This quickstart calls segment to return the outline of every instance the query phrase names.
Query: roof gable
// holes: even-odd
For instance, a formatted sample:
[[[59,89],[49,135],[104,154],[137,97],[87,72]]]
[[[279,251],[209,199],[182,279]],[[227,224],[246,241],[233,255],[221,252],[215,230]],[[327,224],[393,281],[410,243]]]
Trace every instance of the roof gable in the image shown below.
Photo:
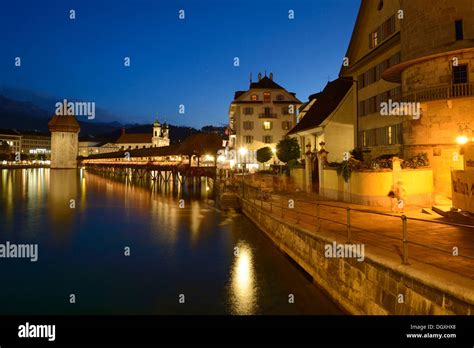
[[[289,135],[305,130],[318,127],[330,116],[344,98],[353,85],[354,82],[341,78],[328,83],[319,97],[313,104],[301,120],[288,134]]]
[[[266,76],[265,76],[256,82],[251,82],[250,87],[250,89],[284,89],[284,88],[273,81],[273,80]]]
[[[296,94],[288,91],[283,87],[274,82],[274,81],[266,76],[264,76],[260,81],[256,82],[251,82],[250,85],[249,90],[245,91],[236,91],[234,97],[234,102],[247,102],[252,103],[252,100],[244,100],[252,94],[253,94],[255,89],[268,90],[273,90],[277,89],[282,91],[280,92],[287,97],[289,101],[297,103],[302,103],[296,96]],[[262,103],[261,98],[259,101],[253,103]]]
[[[382,43],[373,48],[369,48],[369,34],[374,31],[399,10],[401,6],[399,0],[387,0],[383,1],[383,6],[379,9],[380,0],[362,0],[361,3],[349,44],[345,57],[349,58],[349,65],[348,67],[341,65],[340,76],[342,76],[361,59],[382,45]],[[399,24],[397,19],[395,33],[399,32]]]

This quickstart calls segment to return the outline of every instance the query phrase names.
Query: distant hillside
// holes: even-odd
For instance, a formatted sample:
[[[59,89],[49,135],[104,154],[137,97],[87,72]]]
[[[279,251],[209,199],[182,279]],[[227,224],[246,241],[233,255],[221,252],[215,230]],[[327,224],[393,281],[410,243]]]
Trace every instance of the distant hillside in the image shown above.
[[[0,95],[6,98],[22,103],[29,103],[45,111],[47,115],[41,115],[35,114],[34,116],[49,118],[55,111],[55,104],[65,99],[72,101],[80,101],[74,98],[62,97],[53,96],[24,89],[0,86]],[[114,122],[120,118],[118,116],[96,105],[95,114],[95,120],[105,123]]]
[[[48,128],[47,124],[53,113],[41,108],[30,102],[16,100],[0,95],[0,122],[1,128],[8,129],[16,129],[35,130],[43,132],[48,132]],[[105,140],[112,141],[116,140],[120,135],[124,127],[127,133],[147,133],[152,134],[152,125],[126,124],[125,125],[115,121],[111,122],[83,121],[79,117],[78,121],[81,127],[80,136],[83,140],[89,136]],[[193,134],[204,132],[215,133],[223,136],[225,127],[206,126],[199,130],[192,127],[176,126],[170,124],[170,138],[172,144],[181,142],[187,137]]]

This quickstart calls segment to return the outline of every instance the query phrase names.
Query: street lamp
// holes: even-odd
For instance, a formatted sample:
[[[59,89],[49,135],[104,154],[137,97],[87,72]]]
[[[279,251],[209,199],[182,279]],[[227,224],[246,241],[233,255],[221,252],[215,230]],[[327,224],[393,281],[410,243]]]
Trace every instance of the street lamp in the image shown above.
[[[456,141],[459,145],[463,145],[467,143],[470,140],[466,137],[468,136],[463,135],[459,135],[458,137],[457,135]]]
[[[456,138],[456,142],[460,145],[465,145],[471,139],[466,135],[469,134],[472,136],[472,129],[471,129],[466,125],[468,124],[459,124],[459,133],[457,137]]]

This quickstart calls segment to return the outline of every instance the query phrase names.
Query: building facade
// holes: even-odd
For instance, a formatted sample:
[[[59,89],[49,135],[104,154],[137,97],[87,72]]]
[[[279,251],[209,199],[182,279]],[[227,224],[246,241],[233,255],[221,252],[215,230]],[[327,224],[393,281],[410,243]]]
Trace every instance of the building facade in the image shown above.
[[[451,196],[451,170],[462,168],[461,148],[455,140],[472,141],[474,125],[474,2],[468,1],[432,0],[429,5],[423,0],[362,0],[359,12],[347,53],[348,63],[341,70],[341,75],[352,78],[357,86],[357,97],[358,105],[355,137],[358,147],[366,151],[365,158],[372,159],[381,155],[396,155],[406,159],[423,153],[427,154],[433,171],[434,191],[440,202]]]
[[[0,140],[9,146],[9,152],[13,154],[27,155],[29,158],[40,157],[44,159],[49,158],[51,151],[51,137],[49,133],[34,131],[11,129],[0,130]]]
[[[354,88],[352,82],[344,79],[338,79],[334,81],[329,82],[323,91],[319,93],[317,99],[311,96],[307,106],[304,110],[304,115],[299,122],[288,134],[288,136],[297,138],[300,145],[302,158],[305,158],[305,154],[309,149],[313,152],[321,150],[321,142],[325,143],[324,147],[328,154],[328,161],[341,161],[345,158],[344,154],[349,152],[354,149],[354,126],[353,122],[354,116]]]
[[[140,133],[131,133],[127,134],[123,128],[122,134],[115,142],[119,149],[119,150],[136,149],[143,148],[158,147],[169,146],[170,142],[169,133],[169,127],[165,122],[162,126],[158,120],[153,123],[153,130],[152,134]]]
[[[6,143],[9,147],[9,152],[13,154],[20,153],[21,153],[21,142],[22,138],[20,134],[14,130],[10,129],[0,129],[0,141],[2,141],[2,143]]]
[[[419,117],[403,117],[403,139],[402,156],[410,157],[421,152],[427,153],[433,170],[435,191],[438,195],[451,197],[451,170],[462,169],[463,165],[460,144],[473,141],[474,117],[474,1],[431,0],[429,7],[424,0],[401,0],[401,7],[404,13],[404,18],[401,22],[401,62],[385,71],[383,77],[388,81],[401,84],[403,92],[401,101],[418,106],[421,111]]]
[[[297,112],[302,103],[297,99],[295,94],[288,91],[284,88],[273,81],[273,75],[263,77],[259,73],[257,82],[250,81],[250,85],[248,90],[235,92],[234,100],[231,102],[229,110],[229,127],[230,131],[229,140],[229,144],[238,154],[240,149],[245,149],[246,159],[236,159],[236,165],[243,161],[247,164],[253,165],[257,164],[256,158],[254,154],[259,148],[268,147],[274,149],[279,141],[283,139],[288,131],[296,124]]]
[[[399,154],[403,140],[402,135],[402,119],[395,115],[387,115],[381,116],[381,104],[399,96],[402,92],[400,83],[392,81],[387,81],[382,78],[384,71],[400,62],[401,56],[400,28],[402,20],[399,12],[401,8],[399,0],[362,0],[354,29],[346,56],[346,61],[341,70],[340,75],[353,80],[357,89],[355,96],[357,103],[354,115],[354,134],[356,146],[365,150],[367,160],[386,154]]]
[[[25,154],[31,157],[36,157],[49,158],[51,153],[51,135],[48,133],[36,131],[27,131],[20,130],[16,131],[21,135],[21,154]]]
[[[121,151],[120,150],[119,146],[115,144],[110,142],[106,142],[89,139],[83,138],[85,139],[79,139],[79,156],[83,157],[87,157],[94,154],[98,154]]]

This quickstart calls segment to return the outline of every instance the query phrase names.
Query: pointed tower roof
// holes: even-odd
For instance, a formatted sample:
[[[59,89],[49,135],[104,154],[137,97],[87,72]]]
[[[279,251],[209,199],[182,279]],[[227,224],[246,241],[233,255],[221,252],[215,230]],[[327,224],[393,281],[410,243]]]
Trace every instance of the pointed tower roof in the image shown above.
[[[58,132],[71,132],[76,133],[80,131],[80,126],[75,116],[71,115],[54,115],[48,123],[48,127],[51,132],[55,131]]]

